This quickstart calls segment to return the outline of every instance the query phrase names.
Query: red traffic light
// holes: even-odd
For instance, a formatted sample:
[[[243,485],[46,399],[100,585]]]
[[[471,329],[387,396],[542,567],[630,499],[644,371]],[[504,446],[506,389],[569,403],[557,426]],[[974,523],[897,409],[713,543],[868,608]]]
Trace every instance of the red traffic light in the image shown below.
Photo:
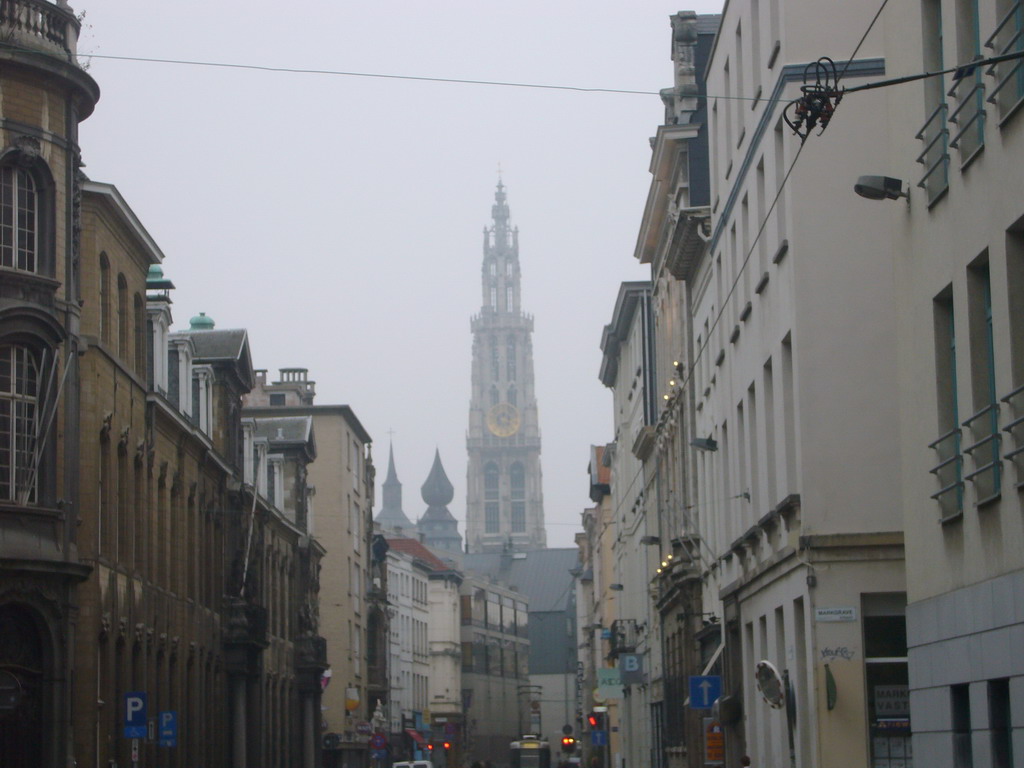
[[[432,744],[428,744],[427,747],[428,751],[433,751],[434,747],[434,745]]]
[[[451,743],[447,741],[444,741],[442,747],[443,745],[444,750],[448,751],[451,747]]]
[[[588,722],[591,729],[598,729],[600,722],[598,714],[595,712],[591,712],[588,716]]]

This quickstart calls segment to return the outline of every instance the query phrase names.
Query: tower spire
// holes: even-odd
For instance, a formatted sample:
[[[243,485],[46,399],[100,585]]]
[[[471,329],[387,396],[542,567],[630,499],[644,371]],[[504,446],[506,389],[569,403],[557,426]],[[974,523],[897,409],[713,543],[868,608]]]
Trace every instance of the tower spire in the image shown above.
[[[376,520],[384,530],[410,533],[416,528],[403,511],[402,506],[402,485],[398,479],[394,460],[393,445],[390,445],[387,475],[381,487],[382,499],[381,509],[377,516]]]

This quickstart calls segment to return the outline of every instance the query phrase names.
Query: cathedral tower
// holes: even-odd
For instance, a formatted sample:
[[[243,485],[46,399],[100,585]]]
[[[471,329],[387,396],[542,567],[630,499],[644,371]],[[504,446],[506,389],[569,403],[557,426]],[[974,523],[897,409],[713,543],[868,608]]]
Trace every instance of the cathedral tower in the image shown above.
[[[546,547],[543,507],[540,434],[534,386],[532,344],[533,318],[521,311],[520,268],[518,253],[518,228],[509,228],[509,210],[503,185],[499,179],[492,209],[493,225],[484,229],[481,311],[472,318],[472,386],[467,444],[468,454],[467,485],[467,548],[469,552],[522,551]]]

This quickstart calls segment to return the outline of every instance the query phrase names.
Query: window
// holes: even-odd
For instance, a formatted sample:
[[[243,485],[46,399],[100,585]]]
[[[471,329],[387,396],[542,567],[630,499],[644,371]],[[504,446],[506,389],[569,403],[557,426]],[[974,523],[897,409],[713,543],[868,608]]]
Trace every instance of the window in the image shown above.
[[[507,378],[511,381],[516,378],[516,368],[517,348],[515,336],[510,336],[507,340],[507,358],[506,362],[507,366]]]
[[[146,313],[144,303],[140,294],[136,293],[133,300],[134,359],[134,370],[140,378],[146,378],[147,360],[146,331]]]
[[[30,173],[22,168],[6,166],[0,169],[0,266],[34,273],[38,271],[38,208],[39,200],[36,184]]]
[[[3,344],[0,348],[0,499],[24,504],[36,502],[37,478],[35,467],[36,436],[37,432],[39,372],[37,360],[27,347]]]
[[[992,768],[1013,768],[1013,755],[1011,735],[1011,718],[1009,680],[1005,678],[988,681],[988,706],[992,764]]]
[[[963,505],[963,486],[961,440],[958,413],[958,398],[956,374],[956,337],[951,286],[947,288],[933,300],[935,351],[935,369],[939,438],[929,446],[937,452],[940,463],[931,470],[939,482],[939,489],[933,496],[940,504],[942,519],[948,519],[961,513]]]
[[[497,288],[493,286],[490,289],[490,308],[495,311],[497,307]]]
[[[283,406],[286,404],[285,399],[285,394],[281,393],[273,393],[269,395],[269,406]]]
[[[506,277],[510,279],[513,275],[513,265],[510,259],[509,261],[506,261]]]
[[[505,308],[508,313],[514,311],[513,294],[513,289],[511,285],[506,286],[506,304]]]
[[[978,67],[959,79],[954,79],[954,83],[947,95],[955,99],[956,105],[950,112],[948,120],[952,123],[950,145],[959,149],[962,164],[968,161],[984,146],[984,97],[983,68]],[[979,13],[978,0],[956,0],[956,45],[958,62],[969,62],[982,55],[979,27]]]
[[[517,391],[515,385],[511,384],[508,389],[507,398],[507,402],[515,407],[517,404]]]
[[[953,751],[953,768],[974,768],[971,727],[971,710],[968,684],[958,684],[950,687],[952,723]]]
[[[109,344],[112,331],[110,313],[110,265],[106,253],[100,253],[99,291],[100,309],[100,338],[104,343]]]
[[[946,125],[947,106],[945,100],[944,78],[940,76],[924,79],[926,117],[924,124],[917,134],[917,138],[923,143],[923,150],[918,158],[923,167],[922,180],[917,184],[926,190],[929,202],[935,201],[948,187],[948,133]],[[922,0],[922,23],[923,67],[925,71],[937,72],[943,70],[943,30],[940,0]]]
[[[511,527],[513,533],[522,533],[526,531],[525,498],[525,472],[522,463],[516,462],[510,467],[511,507]]]
[[[129,360],[129,328],[128,293],[127,281],[123,273],[119,273],[117,279],[118,343],[118,354],[123,363]]]
[[[986,253],[968,269],[968,322],[972,397],[974,414],[964,422],[963,426],[968,428],[970,444],[962,450],[973,458],[974,470],[965,477],[975,484],[978,502],[981,503],[998,495],[1000,491],[1001,465],[1000,456],[999,404],[996,392],[995,352],[993,336],[991,284]]]
[[[492,261],[489,265],[489,269],[490,277],[492,278],[496,277],[497,272],[497,268],[496,263]]]
[[[497,533],[499,529],[499,471],[497,465],[489,462],[484,468],[485,533]]]
[[[492,384],[490,388],[490,404],[493,406],[498,404],[499,400],[499,396],[498,387]]]
[[[491,379],[495,381],[499,379],[500,374],[499,355],[496,339],[493,336],[490,340],[490,355]]]
[[[996,6],[999,21],[995,30],[985,44],[992,54],[999,56],[1022,52],[1024,48],[1024,8],[1019,0],[997,0]],[[1008,60],[992,66],[986,72],[994,77],[994,81],[989,99],[997,104],[1001,118],[1006,119],[1024,99],[1024,68],[1019,60]]]

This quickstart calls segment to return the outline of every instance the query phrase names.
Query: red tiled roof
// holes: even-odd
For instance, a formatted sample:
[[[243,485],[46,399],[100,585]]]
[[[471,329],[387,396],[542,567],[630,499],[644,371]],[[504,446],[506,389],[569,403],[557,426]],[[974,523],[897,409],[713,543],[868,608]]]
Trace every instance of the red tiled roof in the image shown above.
[[[451,568],[428,548],[418,540],[408,538],[388,537],[387,541],[391,549],[410,555],[415,558],[420,560],[435,570],[442,571],[450,570]]]

